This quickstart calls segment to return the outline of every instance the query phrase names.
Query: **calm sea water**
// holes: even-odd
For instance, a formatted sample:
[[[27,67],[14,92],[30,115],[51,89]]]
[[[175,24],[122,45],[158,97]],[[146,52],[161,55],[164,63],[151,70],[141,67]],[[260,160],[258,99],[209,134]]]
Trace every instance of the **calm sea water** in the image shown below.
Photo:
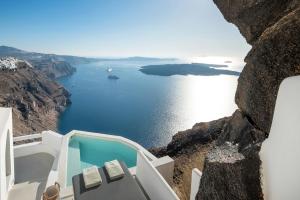
[[[139,71],[139,67],[145,65],[154,63],[142,63],[123,61],[103,62],[77,66],[77,72],[72,76],[63,78],[59,80],[72,94],[72,103],[61,115],[59,121],[59,131],[64,134],[74,129],[88,131],[114,134],[124,136],[141,144],[146,147],[166,145],[170,140],[172,136],[179,131],[191,128],[195,123],[217,119],[224,116],[231,115],[236,108],[234,101],[234,96],[237,84],[237,77],[225,75],[215,76],[181,76],[177,75],[169,77],[146,75]],[[108,73],[106,70],[108,66],[113,68],[113,74],[121,78],[117,80],[107,79]]]

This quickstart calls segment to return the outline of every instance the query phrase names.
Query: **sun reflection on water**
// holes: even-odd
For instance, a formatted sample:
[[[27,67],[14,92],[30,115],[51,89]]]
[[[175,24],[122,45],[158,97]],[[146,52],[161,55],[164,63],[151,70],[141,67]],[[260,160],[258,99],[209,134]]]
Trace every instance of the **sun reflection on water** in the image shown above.
[[[177,84],[174,91],[174,96],[178,98],[172,98],[170,105],[170,110],[176,110],[176,112],[178,119],[174,118],[170,123],[171,124],[176,123],[177,125],[172,127],[183,130],[187,127],[192,127],[195,123],[200,122],[204,122],[214,120],[222,117],[231,115],[237,107],[234,102],[234,98],[235,92],[237,85],[237,77],[231,76],[222,75],[220,76],[211,76],[207,77],[203,76],[189,76],[188,80],[177,77],[180,79],[175,83]],[[180,130],[175,130],[174,134],[175,133]]]

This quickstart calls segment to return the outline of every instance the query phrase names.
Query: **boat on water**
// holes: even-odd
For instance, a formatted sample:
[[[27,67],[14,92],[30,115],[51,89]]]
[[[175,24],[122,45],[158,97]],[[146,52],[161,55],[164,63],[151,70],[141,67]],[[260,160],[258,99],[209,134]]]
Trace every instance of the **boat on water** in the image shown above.
[[[110,67],[109,67],[105,70],[108,72],[112,72],[112,68]]]

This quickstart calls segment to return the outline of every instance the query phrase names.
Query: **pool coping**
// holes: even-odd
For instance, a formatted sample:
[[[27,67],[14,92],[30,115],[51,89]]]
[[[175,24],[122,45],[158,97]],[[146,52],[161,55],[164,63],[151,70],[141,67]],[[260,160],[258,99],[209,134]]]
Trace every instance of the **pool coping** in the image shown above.
[[[146,149],[139,144],[131,140],[121,136],[107,134],[91,132],[76,130],[72,130],[72,131],[63,136],[63,138],[60,156],[59,160],[58,179],[59,183],[61,184],[62,188],[64,188],[68,187],[67,184],[67,174],[68,154],[68,147],[69,141],[72,136],[77,135],[85,137],[88,137],[99,138],[107,140],[120,142],[131,147],[132,148],[138,151],[142,151],[149,160],[152,161],[159,159],[152,154]],[[136,166],[129,168],[130,171],[134,173]]]

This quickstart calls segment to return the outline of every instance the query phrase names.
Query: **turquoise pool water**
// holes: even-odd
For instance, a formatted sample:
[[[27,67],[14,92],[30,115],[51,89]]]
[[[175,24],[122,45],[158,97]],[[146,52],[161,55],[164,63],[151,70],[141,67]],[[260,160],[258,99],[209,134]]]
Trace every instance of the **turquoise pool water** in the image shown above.
[[[79,136],[71,136],[69,143],[68,152],[67,175],[67,185],[72,185],[72,177],[82,172],[83,169],[94,165],[100,167],[104,166],[104,163],[115,159],[120,160],[125,162],[128,167],[132,167],[136,165],[137,151],[129,146],[124,144],[120,142],[101,139],[89,137]]]

